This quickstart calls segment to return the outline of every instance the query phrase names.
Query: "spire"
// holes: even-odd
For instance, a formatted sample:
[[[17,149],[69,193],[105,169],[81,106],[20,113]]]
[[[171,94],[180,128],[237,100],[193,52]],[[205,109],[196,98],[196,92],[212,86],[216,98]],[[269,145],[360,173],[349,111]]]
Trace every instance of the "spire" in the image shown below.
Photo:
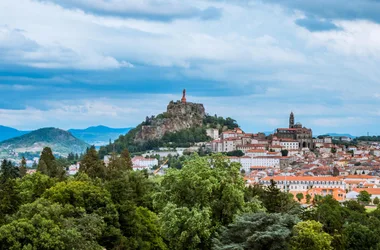
[[[294,126],[295,121],[293,112],[290,113],[289,124],[289,128],[293,128]]]

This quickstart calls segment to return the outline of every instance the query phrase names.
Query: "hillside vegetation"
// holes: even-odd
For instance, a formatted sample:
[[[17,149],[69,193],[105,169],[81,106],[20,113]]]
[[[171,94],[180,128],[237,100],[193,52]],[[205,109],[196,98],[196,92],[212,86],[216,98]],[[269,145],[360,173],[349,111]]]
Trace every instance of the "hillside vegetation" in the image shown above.
[[[114,151],[120,152],[127,148],[131,153],[137,152],[141,152],[154,149],[161,147],[189,147],[198,142],[204,142],[212,139],[206,135],[206,128],[217,128],[221,132],[228,129],[232,129],[238,127],[237,122],[231,118],[226,118],[215,116],[206,115],[203,119],[203,125],[172,132],[169,131],[165,133],[163,137],[159,139],[154,139],[143,141],[136,141],[135,138],[137,134],[141,131],[143,126],[145,126],[146,122],[142,123],[135,128],[131,130],[125,135],[121,136],[111,144],[100,148],[99,153],[100,157],[101,157]],[[158,115],[156,119],[160,119],[163,115]]]
[[[21,153],[28,152],[33,152],[40,153],[44,147],[49,147],[54,148],[54,154],[66,155],[71,152],[76,153],[80,153],[84,152],[89,145],[86,143],[76,138],[70,133],[66,131],[56,128],[42,128],[24,135],[7,140],[0,143],[0,151],[2,155],[7,154]]]

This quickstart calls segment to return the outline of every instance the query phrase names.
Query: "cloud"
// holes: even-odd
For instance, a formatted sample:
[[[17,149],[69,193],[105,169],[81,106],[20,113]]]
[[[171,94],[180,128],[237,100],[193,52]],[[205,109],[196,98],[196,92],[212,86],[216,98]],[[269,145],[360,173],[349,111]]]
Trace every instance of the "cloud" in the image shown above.
[[[319,1],[311,0],[266,0],[265,3],[273,3],[278,4],[290,9],[294,10],[298,10],[303,12],[309,16],[313,16],[326,19],[351,20],[367,20],[375,22],[380,23],[380,0],[349,0],[351,1],[343,0],[317,0]]]
[[[38,68],[55,69],[73,68],[76,69],[91,70],[112,69],[124,67],[130,68],[134,66],[130,63],[125,61],[118,61],[114,58],[110,56],[105,56],[90,50],[81,52],[76,52],[69,48],[59,45],[43,46],[25,36],[22,31],[5,27],[0,27],[0,52],[1,60],[0,62],[14,64],[25,65]]]
[[[199,18],[205,20],[216,19],[220,18],[222,10],[211,6],[201,9],[187,4],[180,0],[170,0],[166,1],[158,0],[85,0],[67,0],[63,1],[59,0],[37,0],[43,2],[50,2],[61,6],[65,8],[82,10],[84,12],[102,16],[113,16],[125,18],[142,19],[160,21],[170,21],[177,19]]]

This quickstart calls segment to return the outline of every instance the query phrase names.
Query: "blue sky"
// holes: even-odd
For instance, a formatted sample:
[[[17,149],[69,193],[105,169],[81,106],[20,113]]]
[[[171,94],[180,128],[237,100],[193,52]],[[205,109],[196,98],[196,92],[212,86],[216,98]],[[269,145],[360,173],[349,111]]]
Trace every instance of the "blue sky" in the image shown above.
[[[266,131],[287,126],[289,111],[295,112],[296,120],[313,129],[315,134],[330,132],[350,133],[354,135],[367,134],[380,134],[380,32],[380,0],[374,0],[251,0],[231,0],[227,1],[187,0],[0,0],[0,124],[25,129],[53,126],[65,129],[78,128],[101,124],[113,127],[125,127],[134,126],[142,121],[146,115],[152,115],[165,111],[168,101],[180,99],[183,87],[187,89],[189,101],[204,103],[207,113],[234,117],[244,130],[253,132]]]

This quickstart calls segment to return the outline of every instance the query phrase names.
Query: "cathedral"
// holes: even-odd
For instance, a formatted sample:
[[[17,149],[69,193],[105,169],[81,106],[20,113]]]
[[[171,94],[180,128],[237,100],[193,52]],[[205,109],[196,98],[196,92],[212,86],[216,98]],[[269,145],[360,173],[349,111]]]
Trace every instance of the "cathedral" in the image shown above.
[[[300,150],[302,148],[306,148],[313,149],[313,143],[312,130],[308,128],[303,127],[301,123],[297,122],[296,124],[295,122],[295,118],[293,112],[291,112],[289,119],[289,128],[278,128],[276,131],[275,136],[280,139],[284,138],[291,139],[297,141],[298,141]]]

